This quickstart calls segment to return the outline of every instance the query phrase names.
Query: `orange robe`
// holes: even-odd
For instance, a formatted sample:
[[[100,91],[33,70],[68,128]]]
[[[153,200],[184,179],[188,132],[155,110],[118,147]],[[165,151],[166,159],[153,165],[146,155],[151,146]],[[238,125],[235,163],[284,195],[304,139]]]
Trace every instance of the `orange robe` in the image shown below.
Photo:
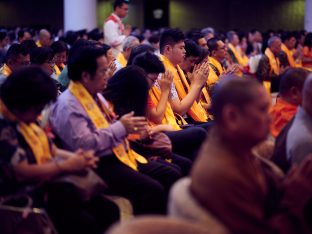
[[[294,105],[287,102],[280,98],[278,98],[276,103],[272,108],[270,112],[272,118],[271,129],[271,134],[275,137],[277,137],[280,132],[291,119],[293,118],[297,111],[297,106]]]
[[[310,59],[312,58],[312,49],[309,49],[306,45],[303,49],[303,56]],[[310,71],[312,71],[312,62],[303,62],[302,64],[304,68],[305,68]]]

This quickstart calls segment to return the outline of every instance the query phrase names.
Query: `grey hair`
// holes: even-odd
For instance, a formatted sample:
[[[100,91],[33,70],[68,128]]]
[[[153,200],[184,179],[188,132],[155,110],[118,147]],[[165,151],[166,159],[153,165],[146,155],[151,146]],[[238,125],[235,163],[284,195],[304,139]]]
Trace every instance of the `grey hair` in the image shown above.
[[[127,50],[129,48],[133,47],[134,42],[138,40],[138,38],[134,36],[129,36],[127,37],[126,37],[123,43],[123,51]]]
[[[274,37],[269,38],[268,43],[268,47],[271,47],[274,42],[278,40],[281,41],[280,37],[276,36],[272,36]]]

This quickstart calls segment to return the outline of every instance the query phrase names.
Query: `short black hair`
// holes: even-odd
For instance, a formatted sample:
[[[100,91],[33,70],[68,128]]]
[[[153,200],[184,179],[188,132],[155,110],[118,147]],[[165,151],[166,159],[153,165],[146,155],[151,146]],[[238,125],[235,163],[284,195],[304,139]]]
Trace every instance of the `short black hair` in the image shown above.
[[[25,56],[29,54],[28,50],[21,46],[20,44],[15,43],[11,45],[6,54],[5,60],[7,64],[8,60],[12,59],[16,59],[21,55]]]
[[[157,56],[149,52],[144,52],[144,53],[137,55],[134,59],[132,64],[140,67],[147,73],[163,73],[165,72],[165,68],[163,64]]]
[[[168,45],[173,46],[178,43],[185,40],[185,36],[181,30],[179,29],[167,29],[161,34],[160,41],[160,52],[163,53],[164,47]]]
[[[134,110],[135,116],[145,116],[146,112],[148,96],[149,87],[148,82],[146,78],[146,74],[143,69],[135,65],[131,65],[121,69],[118,71],[109,79],[107,87],[104,91],[103,94],[106,99],[114,105],[114,111],[117,115],[121,116]]]
[[[52,43],[50,47],[53,51],[54,56],[55,54],[64,52],[68,53],[68,49],[67,44],[63,41],[59,41],[61,40],[57,41],[56,41]]]
[[[196,57],[200,57],[201,53],[202,53],[201,48],[199,45],[192,40],[189,40],[189,39],[185,41],[185,45],[186,55],[184,56],[189,57],[191,56]]]
[[[160,40],[160,36],[157,34],[153,34],[152,37],[151,35],[149,39],[148,37],[148,42],[151,43],[158,43]]]
[[[48,47],[36,47],[38,48],[34,48],[31,52],[30,57],[31,64],[35,64],[40,65],[46,62],[48,62],[52,61],[54,54],[52,49]]]
[[[88,72],[93,77],[97,69],[98,64],[97,63],[97,58],[101,57],[102,56],[106,56],[106,52],[103,48],[99,48],[91,45],[89,46],[84,46],[80,48],[79,48],[73,53],[72,53],[70,58],[68,62],[68,75],[70,79],[74,81],[78,81],[81,80],[81,76],[83,72]]]
[[[225,106],[230,104],[235,106],[240,109],[242,109],[248,104],[252,102],[257,99],[257,97],[254,92],[254,88],[262,85],[254,79],[249,79],[245,77],[242,78],[232,74],[226,77],[221,81],[214,86],[212,98],[212,104],[210,110],[214,117],[217,122],[222,122],[222,113]]]
[[[146,44],[141,44],[137,46],[132,49],[128,60],[127,66],[130,65],[132,65],[134,58],[138,55],[145,52],[149,52],[154,53],[155,49],[151,46]]]
[[[205,48],[201,48],[201,54],[197,62],[197,64],[201,63],[206,60],[206,59],[210,54],[209,50]]]
[[[19,44],[21,45],[21,46],[30,53],[31,53],[31,52],[33,49],[39,47],[37,46],[35,41],[31,39],[27,39],[29,40],[25,40]]]
[[[284,41],[289,40],[293,37],[296,38],[296,37],[295,33],[291,32],[286,32],[282,34],[281,38],[282,42],[286,42]]]
[[[3,101],[7,107],[11,111],[27,111],[33,107],[44,106],[49,103],[55,101],[57,96],[57,88],[54,81],[49,77],[43,69],[38,66],[32,65],[27,67],[21,68],[13,72],[4,82],[0,88],[0,96]]]
[[[304,83],[309,73],[308,71],[302,68],[288,68],[285,72],[281,74],[280,84],[279,88],[279,92],[282,96],[288,92],[292,87],[295,87],[299,89],[300,90],[302,90]]]
[[[211,56],[212,52],[218,49],[218,43],[217,43],[219,40],[219,38],[215,37],[211,38],[207,41],[208,49]]]
[[[131,2],[128,0],[115,0],[113,4],[113,8],[114,10],[118,7],[122,7],[123,4],[128,4]]]
[[[106,44],[103,44],[102,46],[105,51],[105,55],[107,56],[107,53],[111,48],[112,47]]]
[[[199,31],[193,31],[192,33],[191,31],[190,39],[191,39],[197,44],[198,44],[198,40],[202,38],[204,38],[204,34]]]
[[[24,37],[25,31],[26,30],[21,30],[23,29],[19,30],[17,34],[18,40]]]

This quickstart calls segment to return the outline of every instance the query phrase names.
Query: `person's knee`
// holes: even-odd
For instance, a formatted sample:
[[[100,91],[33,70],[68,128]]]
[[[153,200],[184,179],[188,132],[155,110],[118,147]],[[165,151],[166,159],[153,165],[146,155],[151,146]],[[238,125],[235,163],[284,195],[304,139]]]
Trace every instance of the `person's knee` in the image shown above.
[[[192,137],[194,137],[193,140],[196,140],[198,142],[202,142],[206,139],[207,135],[207,131],[205,129],[198,127],[193,127],[192,130]]]

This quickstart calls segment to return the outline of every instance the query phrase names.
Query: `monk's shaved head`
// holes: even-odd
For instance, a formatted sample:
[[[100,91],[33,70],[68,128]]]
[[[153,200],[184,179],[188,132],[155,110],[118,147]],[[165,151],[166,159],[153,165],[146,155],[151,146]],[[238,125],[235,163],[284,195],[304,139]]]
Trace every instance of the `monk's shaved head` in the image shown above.
[[[293,87],[298,88],[296,89],[302,90],[304,83],[309,73],[308,72],[308,71],[302,68],[290,68],[286,70],[281,76],[279,91],[279,92],[282,96],[287,94],[290,90]]]
[[[216,121],[222,121],[222,112],[224,107],[228,105],[232,105],[241,108],[248,104],[252,102],[257,98],[254,92],[255,88],[259,88],[261,86],[260,83],[254,80],[239,77],[235,75],[229,75],[216,85],[213,95],[212,100],[212,105],[211,110],[213,114]]]

